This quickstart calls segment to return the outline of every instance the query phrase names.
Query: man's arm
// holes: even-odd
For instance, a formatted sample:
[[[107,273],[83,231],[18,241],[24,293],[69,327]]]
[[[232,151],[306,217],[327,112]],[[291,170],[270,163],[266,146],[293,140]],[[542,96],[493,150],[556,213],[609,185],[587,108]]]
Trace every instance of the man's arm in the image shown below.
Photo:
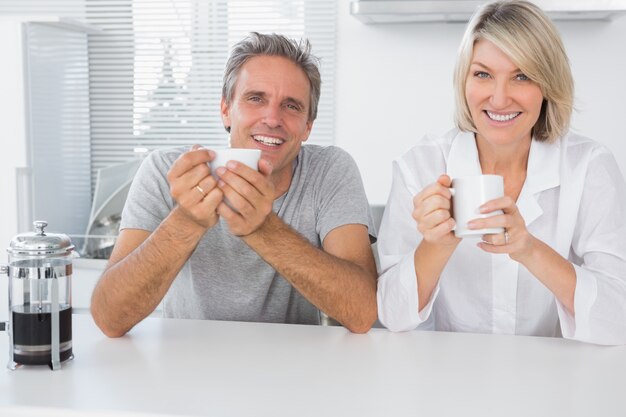
[[[271,211],[275,192],[273,184],[267,179],[272,169],[261,159],[258,173],[242,164],[228,163],[228,170],[221,168],[217,171],[220,176],[218,185],[235,210],[223,203],[218,206],[218,213],[227,223],[231,233],[241,237],[247,244],[284,277],[309,301],[350,330],[359,333],[367,332],[377,318],[376,291],[376,269],[366,226],[354,224],[343,225],[330,231],[322,242],[323,250],[317,248],[286,224]]]
[[[132,229],[123,230],[118,238],[106,269],[93,292],[91,304],[91,311],[96,323],[107,336],[118,337],[123,335],[155,309],[165,295],[181,268],[191,255],[205,232],[218,221],[216,210],[224,195],[217,187],[207,164],[215,155],[211,152],[194,146],[191,151],[180,156],[173,164],[167,175],[171,195],[178,204],[152,233],[144,230]]]
[[[357,333],[366,333],[377,318],[376,293],[376,267],[370,244],[367,226],[352,224],[341,226],[328,233],[323,243],[324,250],[315,247],[274,214],[270,214],[261,227],[254,232],[242,238],[247,244],[284,277],[308,300],[351,331]]]
[[[185,220],[177,208],[170,214],[153,233],[136,229],[127,229],[121,231],[107,266],[92,294],[91,312],[97,325],[109,337],[121,337],[135,325],[150,314],[158,305],[168,290],[181,268],[191,255],[205,230],[193,225],[184,226]]]

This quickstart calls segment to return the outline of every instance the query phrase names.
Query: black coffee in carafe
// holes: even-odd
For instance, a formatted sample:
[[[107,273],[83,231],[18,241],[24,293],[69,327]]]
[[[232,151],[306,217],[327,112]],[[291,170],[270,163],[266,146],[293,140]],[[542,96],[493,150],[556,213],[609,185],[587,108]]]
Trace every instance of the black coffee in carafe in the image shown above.
[[[51,339],[52,317],[50,305],[25,305],[12,307],[12,314],[14,354],[14,361],[21,364],[36,365],[45,365],[51,363]],[[68,305],[59,305],[59,339],[60,361],[62,362],[72,357],[72,308]]]

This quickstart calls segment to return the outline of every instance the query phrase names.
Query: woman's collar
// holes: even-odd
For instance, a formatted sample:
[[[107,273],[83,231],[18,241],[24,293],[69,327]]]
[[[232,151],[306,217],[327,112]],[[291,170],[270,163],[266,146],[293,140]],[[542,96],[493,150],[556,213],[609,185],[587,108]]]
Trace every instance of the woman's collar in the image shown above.
[[[552,143],[538,141],[533,138],[530,148],[525,182],[517,202],[518,207],[527,224],[528,224],[541,215],[543,211],[539,205],[535,197],[540,192],[556,187],[560,185],[560,140]],[[459,132],[452,141],[447,163],[447,174],[452,178],[464,176],[481,175],[482,171],[475,139],[473,132]]]

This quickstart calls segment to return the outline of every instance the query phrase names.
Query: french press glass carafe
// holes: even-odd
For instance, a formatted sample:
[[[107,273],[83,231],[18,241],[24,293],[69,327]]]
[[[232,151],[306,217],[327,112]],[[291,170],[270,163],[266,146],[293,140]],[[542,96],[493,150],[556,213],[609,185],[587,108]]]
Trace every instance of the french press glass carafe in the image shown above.
[[[36,221],[34,224],[36,231],[19,235],[13,238],[7,251],[9,255],[9,264],[2,267],[2,271],[9,274],[9,321],[7,330],[9,334],[10,352],[8,367],[13,370],[19,365],[49,365],[54,370],[59,369],[61,363],[73,358],[72,347],[72,322],[71,291],[72,259],[75,255],[74,248],[68,236],[61,234],[44,233],[44,229],[48,224],[44,221]]]

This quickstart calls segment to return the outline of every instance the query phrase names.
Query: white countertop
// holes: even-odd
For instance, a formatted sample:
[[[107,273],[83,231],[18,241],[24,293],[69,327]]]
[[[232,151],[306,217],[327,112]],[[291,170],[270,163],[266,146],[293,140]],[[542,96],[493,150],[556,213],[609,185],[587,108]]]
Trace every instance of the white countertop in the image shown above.
[[[603,347],[554,338],[546,338],[415,331],[395,334],[379,328],[365,335],[356,335],[337,327],[184,320],[146,319],[122,339],[109,339],[100,333],[89,315],[73,315],[74,359],[54,373],[46,367],[23,367],[15,371],[0,368],[0,406],[27,406],[61,408],[86,411],[225,416],[432,416],[626,416],[626,347]],[[0,360],[4,363],[8,357],[8,336],[0,332]]]

